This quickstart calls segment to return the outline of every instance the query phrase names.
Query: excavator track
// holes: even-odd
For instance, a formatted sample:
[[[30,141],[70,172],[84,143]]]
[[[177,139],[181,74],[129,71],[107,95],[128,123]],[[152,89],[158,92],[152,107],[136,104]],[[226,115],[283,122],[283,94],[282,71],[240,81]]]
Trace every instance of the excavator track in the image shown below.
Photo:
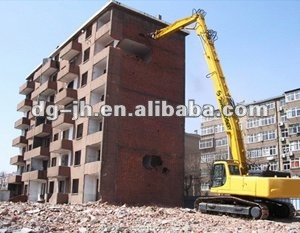
[[[201,197],[197,198],[194,204],[195,209],[196,209],[203,213],[215,213],[232,214],[244,216],[249,217],[255,219],[266,219],[270,217],[281,218],[294,218],[296,211],[293,205],[290,203],[280,201],[271,199],[263,199],[247,197],[241,197],[226,195],[222,196]]]
[[[267,199],[263,201],[265,202],[265,203],[268,207],[270,211],[270,215],[273,217],[278,218],[291,218],[295,217],[296,213],[296,211],[292,203],[285,202],[277,200]]]
[[[267,205],[263,203],[259,203],[245,199],[233,196],[214,196],[210,197],[200,197],[196,199],[194,207],[198,210],[203,213],[217,213],[232,214],[250,217],[256,219],[267,219],[269,216],[269,210]]]

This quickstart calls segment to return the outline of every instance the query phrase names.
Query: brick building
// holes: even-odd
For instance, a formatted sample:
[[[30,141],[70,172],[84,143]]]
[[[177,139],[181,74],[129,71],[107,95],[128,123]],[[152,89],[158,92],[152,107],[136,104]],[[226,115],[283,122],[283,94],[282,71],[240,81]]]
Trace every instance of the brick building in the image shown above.
[[[240,118],[240,122],[244,137],[244,142],[246,149],[249,163],[254,164],[252,169],[265,169],[269,164],[269,169],[280,171],[290,171],[293,176],[300,176],[300,97],[300,89],[296,89],[287,91],[282,95],[265,100],[254,102],[253,104],[266,106],[268,110],[268,115],[263,117],[249,117],[247,116]],[[221,118],[203,118],[201,125],[201,137],[200,141],[201,161],[201,167],[202,177],[206,182],[203,181],[202,190],[207,190],[209,181],[209,170],[214,160],[227,159],[229,155],[228,150],[227,137],[222,124]]]
[[[148,106],[147,101],[167,100],[168,104],[175,106],[184,103],[185,93],[185,32],[179,32],[162,40],[154,41],[144,35],[166,25],[163,21],[142,12],[137,11],[114,1],[107,4],[72,35],[47,58],[26,78],[26,82],[20,88],[20,93],[26,97],[16,108],[25,115],[15,123],[15,128],[21,129],[21,136],[14,139],[12,144],[20,149],[20,153],[11,158],[11,164],[16,165],[18,172],[9,179],[11,191],[16,195],[24,194],[32,201],[47,201],[53,203],[81,203],[100,199],[111,202],[142,204],[152,203],[170,205],[181,205],[183,200],[184,117],[82,117],[73,121],[71,114],[62,112],[72,109],[72,101],[79,100],[91,105],[95,114],[102,105],[124,105],[127,112],[133,112],[136,105]],[[61,111],[58,119],[50,120],[42,116],[36,117],[31,113],[32,106],[43,101],[46,106],[58,105]]]

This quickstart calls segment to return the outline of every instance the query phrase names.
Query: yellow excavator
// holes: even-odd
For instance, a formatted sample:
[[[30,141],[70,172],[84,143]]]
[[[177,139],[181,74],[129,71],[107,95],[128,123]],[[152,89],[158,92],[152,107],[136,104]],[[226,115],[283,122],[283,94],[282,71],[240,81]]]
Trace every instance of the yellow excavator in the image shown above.
[[[161,39],[171,34],[183,29],[194,30],[201,40],[204,48],[204,53],[209,69],[209,75],[213,82],[215,94],[222,119],[228,137],[230,152],[232,159],[224,161],[215,161],[213,165],[211,175],[212,179],[212,183],[210,191],[213,194],[210,196],[197,198],[195,202],[195,208],[205,213],[225,213],[246,216],[256,219],[266,219],[270,216],[284,218],[289,218],[295,216],[295,208],[291,203],[282,201],[284,198],[300,198],[300,179],[292,178],[287,173],[270,171],[252,172],[246,158],[246,152],[244,147],[243,138],[239,123],[238,117],[234,114],[229,117],[224,114],[222,110],[224,106],[231,106],[233,110],[235,106],[228,88],[225,79],[216,51],[214,44],[216,37],[216,32],[207,28],[205,21],[205,11],[201,10],[194,10],[191,16],[179,20],[163,28],[148,34],[153,40]],[[188,26],[194,24],[192,28],[185,28]]]

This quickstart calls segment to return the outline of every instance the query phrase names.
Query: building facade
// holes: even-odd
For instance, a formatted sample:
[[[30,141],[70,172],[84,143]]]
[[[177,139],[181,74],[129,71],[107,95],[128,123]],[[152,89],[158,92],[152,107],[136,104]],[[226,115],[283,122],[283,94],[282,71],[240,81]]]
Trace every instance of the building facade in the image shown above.
[[[268,165],[270,170],[283,171],[290,171],[292,176],[300,176],[300,89],[286,91],[283,95],[261,101],[255,102],[252,104],[263,106],[268,110],[267,116],[255,117],[247,116],[239,118],[244,138],[244,142],[247,153],[247,158],[253,169],[265,169]],[[209,171],[213,162],[217,160],[229,158],[227,138],[221,118],[211,117],[205,117],[201,124],[201,136],[199,146],[201,153],[201,173],[202,179],[207,181],[202,184],[202,190],[208,190],[209,182]],[[250,105],[247,106],[249,111]]]
[[[106,5],[49,56],[27,78],[25,84],[20,87],[20,93],[26,97],[16,108],[25,115],[15,123],[15,128],[21,129],[21,136],[14,139],[12,145],[19,148],[19,154],[11,158],[11,164],[17,165],[17,173],[9,179],[10,191],[15,195],[26,195],[30,201],[44,201],[54,203],[81,203],[101,199],[109,202],[143,204],[149,203],[171,205],[181,205],[183,200],[184,118],[178,117],[164,117],[98,116],[99,109],[104,105],[114,106],[123,105],[127,112],[134,113],[136,105],[148,106],[148,101],[158,101],[167,100],[170,105],[184,104],[185,92],[185,32],[179,32],[163,40],[155,41],[144,35],[166,26],[161,20],[112,1]],[[74,113],[74,101],[86,103],[92,107],[92,116],[74,119],[70,113]],[[50,109],[54,106],[58,106],[59,114],[57,119],[49,119]],[[31,110],[37,104],[46,108],[39,108],[40,116],[35,116]],[[79,111],[90,112],[89,107],[78,104]]]

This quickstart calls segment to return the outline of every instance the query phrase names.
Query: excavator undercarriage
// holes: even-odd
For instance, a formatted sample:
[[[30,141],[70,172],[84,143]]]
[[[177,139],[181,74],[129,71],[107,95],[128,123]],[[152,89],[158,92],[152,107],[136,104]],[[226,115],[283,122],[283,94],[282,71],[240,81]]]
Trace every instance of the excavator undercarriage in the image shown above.
[[[195,209],[196,209],[203,213],[217,214],[218,213],[238,215],[248,217],[255,219],[266,219],[270,217],[279,218],[293,218],[296,212],[294,206],[290,203],[277,200],[260,198],[235,196],[229,195],[222,195],[220,196],[200,197],[196,199],[194,205]]]

